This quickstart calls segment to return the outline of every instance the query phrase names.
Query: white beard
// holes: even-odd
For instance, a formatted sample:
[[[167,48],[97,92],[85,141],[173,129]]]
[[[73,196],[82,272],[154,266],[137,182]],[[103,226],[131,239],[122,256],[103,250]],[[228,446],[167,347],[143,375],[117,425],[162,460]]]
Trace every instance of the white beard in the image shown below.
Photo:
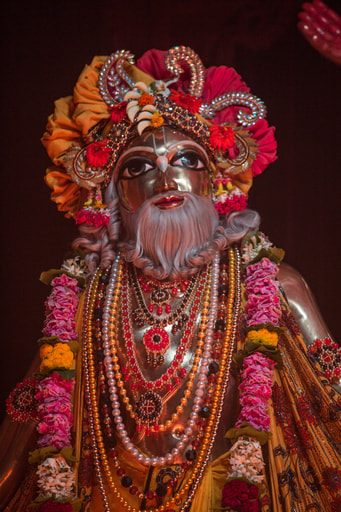
[[[147,201],[134,213],[121,212],[126,234],[125,240],[119,244],[126,260],[132,263],[146,274],[160,280],[186,278],[195,273],[205,264],[211,262],[216,251],[221,250],[228,245],[223,227],[219,227],[219,218],[210,198],[197,196],[189,193],[183,194],[176,192],[177,196],[186,197],[185,203],[180,207],[162,210],[152,205],[164,193]]]

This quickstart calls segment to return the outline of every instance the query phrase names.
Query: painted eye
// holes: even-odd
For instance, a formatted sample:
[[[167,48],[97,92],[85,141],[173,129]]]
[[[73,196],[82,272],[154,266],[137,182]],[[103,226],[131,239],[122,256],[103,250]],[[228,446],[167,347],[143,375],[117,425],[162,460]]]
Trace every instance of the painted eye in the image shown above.
[[[121,165],[120,174],[120,178],[131,179],[146,173],[156,166],[149,160],[142,158],[138,157],[134,157],[127,160]]]
[[[194,151],[180,151],[172,158],[171,163],[174,166],[178,166],[194,170],[201,170],[207,168],[202,158],[199,154]]]

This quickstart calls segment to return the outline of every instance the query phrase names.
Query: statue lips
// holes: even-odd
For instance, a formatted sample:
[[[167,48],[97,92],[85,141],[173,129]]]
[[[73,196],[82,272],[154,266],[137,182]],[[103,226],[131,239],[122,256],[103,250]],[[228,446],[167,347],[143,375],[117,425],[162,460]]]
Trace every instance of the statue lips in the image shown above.
[[[186,197],[182,196],[170,195],[168,196],[164,196],[153,203],[157,208],[162,209],[162,210],[175,208],[181,206],[184,202]]]

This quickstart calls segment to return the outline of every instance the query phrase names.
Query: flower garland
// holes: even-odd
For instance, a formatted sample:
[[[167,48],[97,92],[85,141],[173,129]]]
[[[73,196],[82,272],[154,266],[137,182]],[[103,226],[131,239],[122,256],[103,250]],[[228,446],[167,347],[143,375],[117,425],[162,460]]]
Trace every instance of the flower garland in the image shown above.
[[[222,495],[222,506],[229,510],[240,512],[255,512],[259,510],[259,490],[264,482],[262,472],[264,465],[260,444],[269,437],[270,419],[268,412],[268,401],[272,393],[273,371],[280,358],[277,346],[280,332],[279,323],[281,316],[279,285],[276,279],[278,263],[283,255],[282,251],[275,248],[261,232],[249,233],[242,245],[242,258],[245,268],[246,303],[245,308],[246,336],[243,351],[235,357],[241,365],[240,401],[241,411],[234,427],[225,436],[235,441],[230,451],[229,458],[230,465]]]
[[[68,380],[61,377],[57,372],[53,372],[52,375],[44,379],[39,383],[36,398],[38,401],[38,410],[40,421],[37,428],[38,432],[41,436],[38,440],[38,444],[39,448],[51,446],[58,450],[71,445],[71,437],[70,433],[73,419],[72,412],[71,394],[74,386],[73,380]]]
[[[72,408],[72,394],[74,386],[74,363],[75,355],[78,349],[77,336],[75,329],[75,316],[81,289],[78,285],[84,281],[85,270],[82,260],[77,255],[75,259],[69,259],[64,262],[60,271],[51,271],[42,275],[42,280],[51,284],[52,290],[45,303],[45,311],[46,315],[42,332],[44,337],[39,340],[41,361],[40,368],[40,379],[37,386],[37,392],[35,396],[39,421],[37,427],[39,435],[37,444],[38,448],[30,454],[29,462],[38,463],[37,472],[38,480],[37,484],[38,494],[31,506],[39,508],[40,512],[59,511],[72,511],[75,497],[75,480],[72,468],[73,457],[72,456],[71,431],[73,419]]]

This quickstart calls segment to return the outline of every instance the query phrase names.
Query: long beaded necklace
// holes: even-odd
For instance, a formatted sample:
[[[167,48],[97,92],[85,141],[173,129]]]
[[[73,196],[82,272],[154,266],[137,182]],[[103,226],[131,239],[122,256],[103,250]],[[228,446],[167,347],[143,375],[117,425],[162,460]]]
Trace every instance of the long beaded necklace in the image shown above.
[[[232,358],[233,343],[236,329],[236,320],[239,314],[240,294],[239,258],[237,254],[235,259],[234,251],[229,248],[229,274],[230,286],[227,304],[227,320],[224,341],[221,353],[221,363],[218,375],[216,388],[212,403],[211,413],[204,434],[201,449],[190,477],[185,484],[167,503],[167,507],[175,506],[187,493],[187,498],[181,510],[188,506],[201,479],[212,449],[222,409],[224,394],[229,378],[229,371]],[[102,475],[102,469],[115,496],[126,509],[133,512],[138,511],[126,502],[113,480],[104,446],[103,438],[100,426],[92,342],[91,337],[94,300],[97,291],[98,275],[96,274],[89,287],[86,303],[86,317],[84,327],[84,356],[85,384],[89,413],[89,430],[92,437],[95,467],[102,496],[105,510],[110,511]],[[119,415],[119,405],[113,367],[117,364],[117,360],[110,355],[109,330],[116,336],[118,330],[117,323],[110,314],[110,310],[118,310],[122,276],[122,265],[116,260],[113,266],[112,278],[107,290],[107,298],[103,313],[103,348],[108,380],[114,413]],[[207,317],[207,326],[205,344],[212,346],[213,340],[213,326],[216,319],[218,274],[215,269],[212,276],[212,290],[216,290],[211,296],[210,309],[203,307],[203,317]],[[125,435],[124,425],[121,418],[115,424],[125,448],[140,462],[142,456],[139,452]],[[202,362],[199,373],[199,378],[204,377],[201,381],[205,386],[210,353],[205,350],[202,358]],[[165,510],[166,504],[151,510],[161,512]],[[153,465],[153,459],[145,458],[144,463]],[[164,462],[169,463],[158,458],[156,465],[160,465]]]

